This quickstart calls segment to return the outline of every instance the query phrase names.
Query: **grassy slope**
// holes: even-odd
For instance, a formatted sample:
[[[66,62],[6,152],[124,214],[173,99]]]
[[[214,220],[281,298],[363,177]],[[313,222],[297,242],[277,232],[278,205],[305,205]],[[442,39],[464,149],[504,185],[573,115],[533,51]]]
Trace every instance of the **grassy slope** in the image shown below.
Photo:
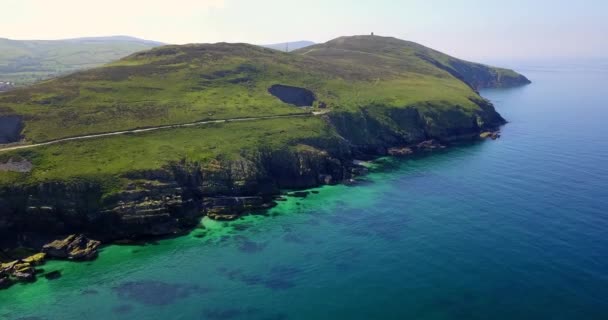
[[[0,95],[0,114],[22,114],[26,120],[23,133],[27,141],[39,142],[72,136],[150,126],[183,123],[197,120],[297,113],[299,110],[283,103],[269,94],[266,88],[278,83],[305,87],[314,91],[320,100],[335,108],[349,109],[374,104],[390,106],[405,106],[425,101],[442,102],[476,108],[467,98],[477,96],[468,87],[445,72],[419,59],[409,61],[400,69],[393,68],[393,64],[403,64],[402,59],[354,55],[350,58],[358,63],[326,63],[304,56],[284,53],[245,44],[218,44],[212,45],[168,46],[136,54],[101,68],[80,72],[31,87],[13,91]]]
[[[34,184],[44,181],[57,181],[83,179],[99,182],[110,191],[122,182],[120,177],[129,172],[143,170],[155,170],[169,163],[184,160],[191,162],[207,163],[220,157],[233,156],[261,145],[271,149],[280,148],[285,145],[296,144],[299,140],[311,138],[326,138],[333,134],[320,118],[319,117],[262,120],[255,122],[236,122],[160,131],[133,135],[127,135],[47,146],[14,153],[0,153],[0,162],[10,159],[25,158],[32,162],[35,168],[31,173],[25,174],[10,172],[0,172],[0,184]]]
[[[137,53],[102,68],[82,72],[0,95],[1,112],[5,114],[21,114],[25,120],[25,138],[30,141],[41,141],[75,135],[206,119],[298,113],[302,110],[281,102],[266,92],[269,86],[278,83],[309,88],[335,112],[356,113],[364,109],[382,119],[384,109],[414,106],[421,112],[433,115],[444,110],[467,114],[479,111],[479,106],[469,100],[480,98],[470,87],[447,72],[413,55],[401,53],[384,55],[360,51],[317,50],[313,56],[311,51],[288,54],[245,44],[217,44],[210,45],[168,46]],[[196,128],[166,130],[141,134],[73,142],[16,152],[0,153],[0,161],[13,157],[25,157],[34,163],[34,171],[26,174],[0,172],[0,183],[34,184],[39,182],[86,178],[101,181],[110,189],[128,171],[158,168],[170,162],[182,159],[205,162],[218,157],[235,155],[244,150],[267,146],[274,148],[296,145],[304,139],[333,137],[334,132],[321,117],[310,117],[223,124]],[[393,51],[389,41],[386,45],[388,51]]]
[[[92,68],[113,61],[137,51],[146,50],[159,45],[158,43],[131,38],[119,37],[111,37],[107,38],[96,38],[46,41],[38,40],[20,40],[0,39],[0,81],[14,82],[18,85],[28,85],[35,82],[78,70]]]
[[[510,69],[497,68],[458,59],[413,42],[387,37],[353,36],[355,37],[341,37],[323,44],[311,46],[295,51],[296,53],[309,56],[320,57],[334,61],[342,61],[350,63],[358,63],[359,59],[354,56],[363,52],[369,55],[368,61],[372,61],[372,56],[382,61],[389,59],[396,59],[396,63],[386,65],[387,69],[397,69],[409,71],[420,65],[420,60],[426,61],[466,82],[474,88],[521,85],[529,83],[528,79]]]

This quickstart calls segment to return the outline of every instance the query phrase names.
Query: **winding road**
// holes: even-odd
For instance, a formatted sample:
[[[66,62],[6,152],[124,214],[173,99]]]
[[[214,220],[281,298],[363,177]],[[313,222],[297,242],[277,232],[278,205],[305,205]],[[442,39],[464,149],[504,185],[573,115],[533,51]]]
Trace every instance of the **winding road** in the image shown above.
[[[214,124],[234,122],[240,122],[262,120],[285,118],[318,116],[326,113],[330,111],[328,110],[317,112],[301,113],[282,115],[256,117],[238,118],[234,118],[213,120],[201,121],[183,124],[167,125],[144,128],[119,131],[103,133],[78,136],[58,139],[40,143],[23,145],[10,145],[4,147],[0,146],[0,152],[26,149],[72,141],[85,140],[113,136],[140,133],[167,129],[191,127],[209,124]]]

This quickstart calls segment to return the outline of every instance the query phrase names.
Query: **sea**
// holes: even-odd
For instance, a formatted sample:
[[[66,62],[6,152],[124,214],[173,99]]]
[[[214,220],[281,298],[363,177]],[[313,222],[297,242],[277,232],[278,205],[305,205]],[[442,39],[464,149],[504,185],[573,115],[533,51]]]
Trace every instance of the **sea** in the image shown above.
[[[63,276],[54,280],[40,279],[36,283],[18,285],[0,292],[0,319],[220,319],[497,319],[608,319],[608,64],[596,61],[540,62],[514,62],[509,65],[532,80],[533,84],[519,88],[482,90],[481,95],[493,102],[499,112],[510,122],[501,129],[501,139],[457,146],[433,154],[404,159],[384,158],[370,164],[370,173],[353,185],[326,186],[312,190],[306,197],[290,197],[265,214],[249,215],[233,222],[201,221],[201,226],[188,235],[135,246],[105,246],[96,261],[79,263],[54,261],[43,266],[45,272],[60,271]]]

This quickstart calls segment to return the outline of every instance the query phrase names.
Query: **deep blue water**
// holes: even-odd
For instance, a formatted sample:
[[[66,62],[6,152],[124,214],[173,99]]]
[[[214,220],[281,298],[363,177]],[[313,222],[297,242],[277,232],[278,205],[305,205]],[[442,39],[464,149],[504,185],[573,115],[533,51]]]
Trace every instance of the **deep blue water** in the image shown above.
[[[513,65],[535,83],[522,88],[482,91],[482,95],[493,101],[500,113],[510,121],[499,140],[458,147],[427,157],[401,161],[385,160],[366,178],[367,182],[355,187],[340,186],[324,187],[305,199],[292,198],[271,211],[271,217],[252,216],[230,223],[203,222],[204,226],[190,235],[142,247],[113,245],[104,249],[98,261],[86,263],[51,262],[44,269],[63,271],[63,278],[53,281],[43,280],[0,292],[0,318],[39,317],[45,319],[464,319],[608,319],[608,147],[607,106],[608,65],[577,64],[525,64]]]

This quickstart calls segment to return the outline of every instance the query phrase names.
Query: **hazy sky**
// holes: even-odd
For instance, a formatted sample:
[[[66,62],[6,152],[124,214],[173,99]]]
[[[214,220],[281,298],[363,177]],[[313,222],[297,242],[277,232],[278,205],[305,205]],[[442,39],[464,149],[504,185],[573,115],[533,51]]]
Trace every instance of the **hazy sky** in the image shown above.
[[[224,41],[231,42],[270,43],[299,40],[321,42],[344,35],[377,33],[415,41],[460,57],[472,59],[537,57],[608,57],[608,0],[580,0],[576,1],[546,0],[311,0],[304,1],[288,0],[23,0],[0,0],[0,37],[19,39],[55,39],[88,36],[127,35],[170,43],[215,42]]]

